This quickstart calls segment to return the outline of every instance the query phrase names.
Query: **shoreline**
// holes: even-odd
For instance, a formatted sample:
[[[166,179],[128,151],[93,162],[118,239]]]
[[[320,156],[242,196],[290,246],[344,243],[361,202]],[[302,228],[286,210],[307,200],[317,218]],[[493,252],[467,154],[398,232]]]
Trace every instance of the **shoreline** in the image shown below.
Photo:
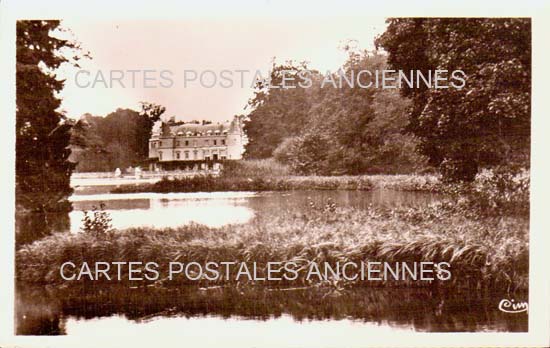
[[[265,214],[254,218],[250,223],[211,227],[195,224],[186,225],[178,228],[130,228],[123,230],[85,232],[77,234],[58,233],[22,247],[17,253],[16,272],[18,281],[55,286],[73,286],[77,283],[63,281],[59,275],[59,266],[65,262],[79,263],[100,261],[104,262],[125,261],[158,262],[160,273],[167,274],[165,267],[170,261],[206,263],[210,261],[219,263],[228,260],[239,262],[255,261],[258,265],[259,274],[265,275],[267,263],[273,261],[295,262],[300,270],[296,280],[278,282],[295,286],[310,286],[327,282],[320,280],[311,282],[305,279],[304,268],[312,262],[327,262],[331,264],[375,260],[382,262],[427,261],[448,262],[453,273],[452,281],[436,282],[446,288],[458,287],[523,289],[527,287],[528,273],[528,239],[529,221],[518,217],[502,217],[498,220],[471,218],[440,204],[420,209],[391,209],[373,208],[366,211],[351,208],[315,207],[302,214],[290,212],[283,216]],[[357,287],[361,282],[340,279],[339,283]],[[159,280],[137,284],[163,286],[165,282]],[[232,281],[225,282],[207,281],[208,285],[236,284]],[[190,283],[182,279],[171,282],[175,285]],[[255,286],[254,282],[244,281],[239,286]],[[404,282],[411,286],[418,286],[417,282]],[[382,287],[393,282],[381,282]],[[201,281],[191,281],[200,285]],[[134,282],[121,282],[129,285]],[[104,282],[95,280],[94,284]]]
[[[126,193],[149,192],[161,193],[180,192],[223,192],[246,191],[256,192],[271,191],[320,190],[341,190],[370,191],[378,189],[386,189],[399,191],[439,193],[443,189],[438,177],[433,175],[418,175],[414,174],[406,175],[370,175],[348,176],[290,176],[256,177],[198,176],[186,178],[163,178],[153,183],[140,183],[120,185],[109,191],[113,193]]]

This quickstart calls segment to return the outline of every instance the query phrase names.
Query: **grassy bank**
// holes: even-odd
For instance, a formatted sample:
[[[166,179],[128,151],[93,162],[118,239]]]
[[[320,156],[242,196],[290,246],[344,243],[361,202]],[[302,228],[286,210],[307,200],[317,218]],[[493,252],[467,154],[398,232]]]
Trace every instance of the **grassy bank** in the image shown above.
[[[110,191],[114,193],[157,192],[157,193],[180,192],[206,192],[229,191],[281,191],[304,190],[368,190],[372,189],[372,184],[367,177],[353,177],[349,176],[331,177],[284,176],[280,177],[258,177],[197,176],[175,179],[163,179],[157,183],[151,184],[123,185]]]
[[[273,282],[255,282],[223,280],[215,281],[204,279],[191,281],[182,277],[168,280],[164,277],[155,281],[136,281],[135,287],[147,284],[164,287],[186,284],[208,287],[223,285],[233,286],[304,287],[324,285],[336,287],[369,286],[433,286],[469,288],[510,289],[526,289],[528,279],[528,219],[520,217],[477,218],[467,217],[452,204],[437,204],[424,209],[378,209],[361,210],[337,207],[328,204],[313,204],[307,213],[289,213],[257,216],[250,224],[210,228],[199,225],[190,225],[175,229],[154,230],[139,228],[103,233],[57,234],[24,247],[17,252],[16,274],[18,282],[64,286],[75,286],[89,281],[63,281],[59,274],[59,266],[68,260],[77,264],[85,261],[91,264],[97,261],[135,261],[159,263],[161,275],[166,275],[169,261],[187,262],[256,262],[259,274],[265,276],[268,261],[294,262],[299,268],[297,280]],[[362,261],[394,262],[415,262],[426,261],[451,263],[451,280],[430,283],[423,281],[396,282],[392,281],[330,280],[306,279],[307,268],[313,262],[320,264],[326,262],[333,265],[352,261],[358,263]],[[101,284],[102,280],[91,283]]]
[[[166,193],[171,192],[205,192],[228,191],[280,191],[303,190],[362,190],[385,189],[401,191],[438,193],[444,190],[438,176],[430,175],[365,175],[361,176],[276,176],[254,177],[199,176],[174,179],[165,178],[155,184],[136,184],[120,186],[112,189],[111,193],[125,193],[148,192]]]
[[[156,183],[148,184],[134,184],[120,186],[111,190],[112,193],[155,192],[159,193],[176,192],[192,192],[239,191],[280,191],[303,190],[358,190],[387,189],[406,191],[440,192],[442,187],[438,175],[369,175],[347,176],[299,176],[293,175],[288,167],[269,158],[268,160],[245,160],[237,162],[228,162],[224,164],[224,168],[220,176],[200,175],[175,179],[165,178]]]

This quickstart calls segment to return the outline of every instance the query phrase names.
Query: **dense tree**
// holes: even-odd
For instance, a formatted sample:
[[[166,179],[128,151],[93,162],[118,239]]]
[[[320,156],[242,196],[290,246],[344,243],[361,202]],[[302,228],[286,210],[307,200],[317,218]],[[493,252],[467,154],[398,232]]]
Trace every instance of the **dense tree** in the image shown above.
[[[140,116],[136,133],[138,144],[138,155],[141,159],[145,159],[148,157],[149,141],[151,137],[152,133],[152,129],[155,122],[157,122],[164,113],[166,109],[165,107],[154,103],[146,102],[141,102],[141,110],[139,116]]]
[[[102,171],[112,171],[116,169],[142,165],[148,156],[148,142],[150,138],[153,125],[166,110],[163,106],[150,103],[142,103],[142,108],[140,112],[130,109],[118,109],[104,117],[87,114],[80,119],[75,126],[72,133],[73,159],[77,163],[77,170],[81,172]]]
[[[413,136],[401,134],[407,119],[406,112],[409,102],[394,90],[385,90],[374,88],[362,88],[355,83],[351,85],[347,82],[339,83],[339,75],[343,74],[351,82],[361,70],[382,70],[386,67],[385,56],[374,53],[347,50],[350,56],[340,71],[326,76],[314,71],[311,75],[312,83],[309,88],[283,89],[257,89],[255,103],[245,128],[248,136],[253,135],[246,149],[247,153],[250,157],[268,157],[273,156],[278,160],[288,164],[297,172],[307,174],[352,174],[390,172],[408,172],[422,168],[425,164],[424,158],[415,152],[416,141]],[[280,72],[285,69],[290,69],[288,65],[274,66],[275,80],[281,80]],[[292,66],[297,75],[305,66]],[[335,86],[325,82],[331,79],[338,81]],[[370,81],[362,80],[364,85]]]
[[[392,68],[405,71],[419,70],[426,74],[437,69],[450,71],[461,70],[466,73],[466,83],[464,88],[433,89],[422,86],[411,88],[405,85],[401,91],[403,95],[412,99],[407,130],[421,139],[420,150],[429,157],[431,165],[440,166],[445,178],[451,180],[472,180],[480,167],[512,162],[528,165],[530,135],[531,46],[531,23],[529,19],[511,18],[472,18],[468,19],[408,18],[390,20],[386,31],[375,42],[389,53],[389,63]]]
[[[70,184],[70,176],[74,165],[67,160],[70,154],[69,145],[71,124],[67,122],[64,115],[58,111],[61,101],[56,95],[63,87],[63,81],[57,79],[54,71],[63,63],[70,61],[59,53],[63,49],[76,49],[76,44],[55,37],[52,33],[59,29],[59,21],[32,20],[32,21],[17,21],[16,57],[16,203],[19,208],[38,212],[70,210],[70,203],[66,200],[72,191]]]
[[[252,109],[244,123],[244,129],[248,138],[245,154],[247,158],[267,158],[272,156],[275,149],[285,138],[297,134],[308,120],[309,100],[309,89],[298,86],[297,74],[301,71],[305,71],[307,67],[306,63],[295,64],[290,61],[280,65],[273,63],[270,78],[266,81],[258,81],[256,85],[255,96],[249,101],[249,105]],[[297,88],[270,88],[270,86],[282,86],[283,73],[290,81],[286,84]]]

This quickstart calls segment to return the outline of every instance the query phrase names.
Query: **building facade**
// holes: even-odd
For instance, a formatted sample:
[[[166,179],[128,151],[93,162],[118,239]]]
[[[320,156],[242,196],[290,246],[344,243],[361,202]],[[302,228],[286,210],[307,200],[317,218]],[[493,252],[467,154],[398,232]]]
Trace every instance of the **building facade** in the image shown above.
[[[222,123],[212,124],[182,123],[158,121],[154,126],[149,144],[149,154],[150,170],[186,170],[211,169],[217,164],[226,160],[240,160],[244,152],[245,137],[241,118],[236,116],[233,120]]]

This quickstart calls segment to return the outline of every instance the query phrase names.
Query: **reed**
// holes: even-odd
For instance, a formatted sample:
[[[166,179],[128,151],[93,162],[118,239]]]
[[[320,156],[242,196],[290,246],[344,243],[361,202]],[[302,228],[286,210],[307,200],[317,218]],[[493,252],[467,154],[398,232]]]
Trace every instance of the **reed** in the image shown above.
[[[233,177],[221,176],[217,177],[206,175],[205,176],[199,175],[199,176],[170,179],[164,178],[155,184],[124,185],[110,191],[114,193],[157,192],[157,193],[180,192],[205,192],[228,191],[280,191],[303,190],[368,190],[372,189],[372,185],[367,176],[342,176],[334,177],[312,176],[279,176]]]
[[[371,286],[427,286],[426,282],[371,282],[336,279],[325,281],[306,279],[306,268],[313,262],[334,264],[351,261],[406,262],[447,262],[451,264],[452,279],[448,281],[434,282],[428,286],[456,287],[472,289],[484,288],[514,290],[528,288],[528,218],[501,216],[497,219],[471,219],[437,204],[424,209],[410,208],[389,209],[375,208],[364,210],[336,207],[330,202],[326,204],[312,204],[310,210],[305,213],[286,212],[256,216],[252,223],[214,228],[198,225],[189,225],[174,229],[159,229],[135,228],[105,233],[56,234],[22,248],[16,254],[16,273],[18,282],[64,286],[70,286],[87,281],[67,282],[60,278],[59,266],[68,260],[74,263],[104,261],[129,261],[158,262],[161,274],[167,274],[166,266],[172,261],[185,262],[255,262],[259,268],[259,274],[265,275],[268,261],[293,262],[300,266],[299,278],[293,281],[269,282],[243,282],[199,280],[195,281],[162,279],[152,282],[156,286],[168,286],[186,284],[201,286],[221,285],[226,286],[304,287],[317,286],[323,283],[336,287]],[[93,281],[94,287],[102,281]],[[144,285],[142,280],[136,286]]]
[[[259,177],[275,177],[288,176],[292,175],[290,167],[279,162],[272,158],[266,159],[252,159],[237,161],[227,161],[224,165],[221,175],[225,177],[233,177],[237,178],[244,177],[248,178]]]
[[[372,175],[368,177],[376,188],[387,189],[402,191],[412,191],[435,192],[440,192],[444,189],[441,183],[439,175],[421,174],[409,174],[405,175]]]

